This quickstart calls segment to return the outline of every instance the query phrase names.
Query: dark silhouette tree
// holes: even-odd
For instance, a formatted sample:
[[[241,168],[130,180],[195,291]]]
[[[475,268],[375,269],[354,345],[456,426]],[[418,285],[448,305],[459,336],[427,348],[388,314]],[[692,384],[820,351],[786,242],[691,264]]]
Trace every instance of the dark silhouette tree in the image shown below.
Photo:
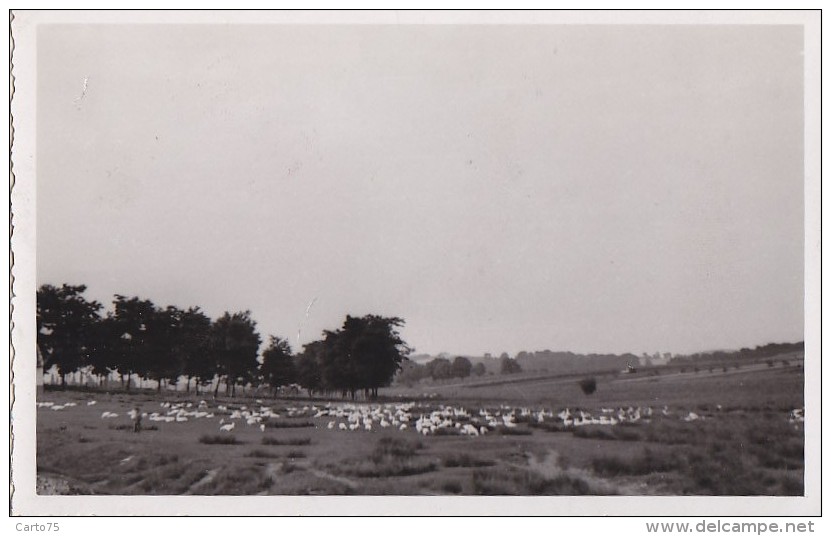
[[[399,334],[398,329],[404,325],[404,320],[396,317],[391,318],[374,315],[369,315],[359,318],[348,316],[343,329],[344,334],[351,334],[354,330],[354,336],[350,336],[353,342],[351,350],[359,383],[358,388],[364,388],[373,399],[377,398],[379,388],[390,384],[396,372],[400,369],[402,361],[411,351]]]
[[[396,376],[396,381],[410,387],[424,378],[430,376],[425,365],[421,365],[406,357],[401,364],[401,368]]]
[[[303,353],[317,358],[314,362],[305,358],[298,360],[298,368],[304,387],[311,390],[340,391],[342,396],[350,395],[354,399],[358,391],[363,391],[366,397],[376,398],[380,387],[389,385],[404,359],[411,351],[397,331],[405,323],[401,318],[370,315],[355,317],[348,315],[341,329],[334,331],[325,331],[323,340],[316,346],[307,345]],[[312,370],[320,375],[311,375]]]
[[[88,364],[91,368],[92,373],[98,377],[99,386],[103,384],[103,380],[118,370],[118,357],[120,332],[118,323],[112,313],[108,313],[105,317],[101,319],[92,326],[88,354]]]
[[[276,394],[277,388],[298,382],[297,381],[298,377],[293,356],[288,341],[271,335],[268,348],[263,352],[263,361],[261,367],[262,378],[271,386],[273,394]]]
[[[235,396],[237,383],[251,380],[258,369],[257,355],[261,339],[256,330],[256,322],[251,319],[250,310],[231,314],[227,312],[221,317],[215,321],[212,327],[213,339],[213,345],[217,362],[218,374],[224,377],[226,382],[226,395]],[[217,394],[219,384],[218,380],[214,395]]]
[[[579,385],[584,394],[589,395],[593,394],[596,390],[597,386],[597,382],[594,377],[585,378],[579,381]]]
[[[75,286],[64,284],[60,287],[45,285],[41,286],[36,293],[37,303],[37,342],[43,356],[45,370],[55,365],[61,378],[61,385],[65,385],[67,375],[88,364],[92,346],[94,326],[100,319],[98,312],[102,307],[98,302],[86,300],[83,296],[87,286],[81,285]]]
[[[324,341],[314,341],[304,346],[303,352],[298,355],[294,358],[297,382],[300,386],[306,389],[310,397],[316,392],[323,390],[324,345]]]
[[[161,391],[165,382],[176,382],[183,368],[182,363],[182,326],[181,326],[183,311],[172,305],[164,309],[154,309],[152,313],[147,320],[143,343],[145,345],[141,369],[142,377],[157,381],[157,390]]]
[[[486,368],[484,364],[485,363],[479,362],[472,366],[471,372],[473,375],[480,376],[484,375],[486,372]]]
[[[130,380],[134,374],[143,375],[154,369],[154,335],[152,331],[158,321],[156,308],[152,301],[141,299],[137,297],[128,298],[121,295],[115,295],[113,321],[111,336],[114,338],[107,343],[113,352],[114,362],[121,376],[122,384],[128,391],[130,387]]]
[[[207,316],[197,307],[192,307],[185,311],[181,312],[179,323],[180,330],[176,342],[177,361],[180,367],[180,375],[184,376],[186,381],[186,391],[189,392],[191,380],[194,379],[197,394],[199,394],[199,386],[213,379],[217,372],[216,362],[211,330],[211,319]]]
[[[512,374],[517,373],[522,371],[521,366],[515,360],[508,357],[507,355],[503,355],[500,359],[500,374]]]
[[[430,361],[425,365],[429,376],[435,380],[452,378],[453,372],[452,364],[447,358],[437,358]]]
[[[354,400],[360,384],[358,377],[357,365],[352,353],[352,346],[354,342],[355,330],[345,333],[341,330],[331,331],[327,330],[319,348],[318,361],[320,365],[320,380],[319,391],[339,391],[344,398],[349,393]]]
[[[453,361],[451,366],[452,370],[452,376],[459,378],[465,378],[470,376],[472,369],[472,365],[469,359],[461,356],[457,356]]]

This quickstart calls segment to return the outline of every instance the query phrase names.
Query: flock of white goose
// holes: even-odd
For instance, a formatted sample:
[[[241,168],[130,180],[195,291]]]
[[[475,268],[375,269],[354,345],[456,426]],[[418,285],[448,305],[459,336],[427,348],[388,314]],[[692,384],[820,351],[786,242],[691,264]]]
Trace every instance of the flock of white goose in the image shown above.
[[[241,427],[255,427],[264,433],[267,421],[283,417],[325,420],[327,429],[337,431],[360,431],[371,432],[378,429],[405,431],[412,430],[421,435],[450,435],[481,436],[502,428],[511,429],[522,423],[549,423],[567,428],[575,428],[588,425],[613,426],[622,423],[650,422],[653,417],[676,418],[689,422],[708,418],[691,411],[672,412],[667,405],[656,410],[649,406],[602,408],[594,412],[581,409],[564,408],[556,413],[552,410],[502,405],[498,407],[473,410],[460,406],[426,404],[413,402],[380,404],[358,403],[332,403],[289,406],[277,411],[256,399],[254,407],[219,405],[212,407],[204,400],[197,402],[161,402],[159,411],[142,412],[136,407],[123,416],[135,421],[139,416],[152,422],[182,423],[194,420],[216,420],[219,432],[233,432],[239,423]],[[62,411],[79,405],[74,402],[59,404],[52,402],[38,402],[36,407],[57,411]],[[789,423],[804,422],[804,408],[797,408],[788,413]],[[102,420],[119,418],[120,414],[105,410],[101,415]],[[96,400],[88,400],[86,406],[96,405]]]

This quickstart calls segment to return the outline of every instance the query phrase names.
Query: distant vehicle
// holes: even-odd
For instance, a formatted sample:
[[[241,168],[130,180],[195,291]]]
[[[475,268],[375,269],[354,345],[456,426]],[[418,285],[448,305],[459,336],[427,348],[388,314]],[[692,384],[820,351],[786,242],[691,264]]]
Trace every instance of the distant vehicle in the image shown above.
[[[627,364],[627,368],[621,372],[624,374],[633,374],[637,373],[637,369],[631,364]]]

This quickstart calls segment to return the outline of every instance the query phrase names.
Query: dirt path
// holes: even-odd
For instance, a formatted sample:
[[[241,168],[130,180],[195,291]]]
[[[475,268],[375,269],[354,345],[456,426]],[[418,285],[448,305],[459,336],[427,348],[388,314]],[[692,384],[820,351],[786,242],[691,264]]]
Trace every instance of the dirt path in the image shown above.
[[[193,494],[202,486],[212,481],[215,477],[219,470],[217,469],[212,469],[207,471],[205,475],[199,480],[192,484],[189,488],[185,493],[185,495]]]
[[[627,483],[601,478],[587,470],[574,468],[562,468],[559,462],[559,454],[553,450],[549,450],[545,456],[538,458],[532,454],[528,454],[528,468],[548,479],[553,479],[559,476],[566,476],[579,479],[588,483],[593,489],[602,494],[615,494],[631,496],[648,495],[646,484],[627,482]]]
[[[352,489],[357,489],[361,484],[357,482],[348,478],[332,474],[313,467],[309,463],[308,465],[304,464],[302,468],[317,477],[334,481],[342,484]]]

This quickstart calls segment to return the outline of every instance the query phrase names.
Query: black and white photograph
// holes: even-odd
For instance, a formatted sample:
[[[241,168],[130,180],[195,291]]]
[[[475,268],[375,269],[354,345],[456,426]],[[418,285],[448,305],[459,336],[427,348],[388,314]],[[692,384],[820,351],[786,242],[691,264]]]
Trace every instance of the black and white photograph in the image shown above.
[[[819,512],[819,12],[294,12],[28,11],[12,11],[12,200],[14,426],[12,510],[25,514],[231,513],[206,498],[273,500],[283,514],[336,512],[348,496],[362,513],[435,515],[431,505],[449,505],[443,514],[489,515],[506,498],[525,498],[505,515],[545,513],[566,496],[590,515],[654,514],[657,503],[665,514],[809,515]],[[362,498],[388,498],[375,513]]]

